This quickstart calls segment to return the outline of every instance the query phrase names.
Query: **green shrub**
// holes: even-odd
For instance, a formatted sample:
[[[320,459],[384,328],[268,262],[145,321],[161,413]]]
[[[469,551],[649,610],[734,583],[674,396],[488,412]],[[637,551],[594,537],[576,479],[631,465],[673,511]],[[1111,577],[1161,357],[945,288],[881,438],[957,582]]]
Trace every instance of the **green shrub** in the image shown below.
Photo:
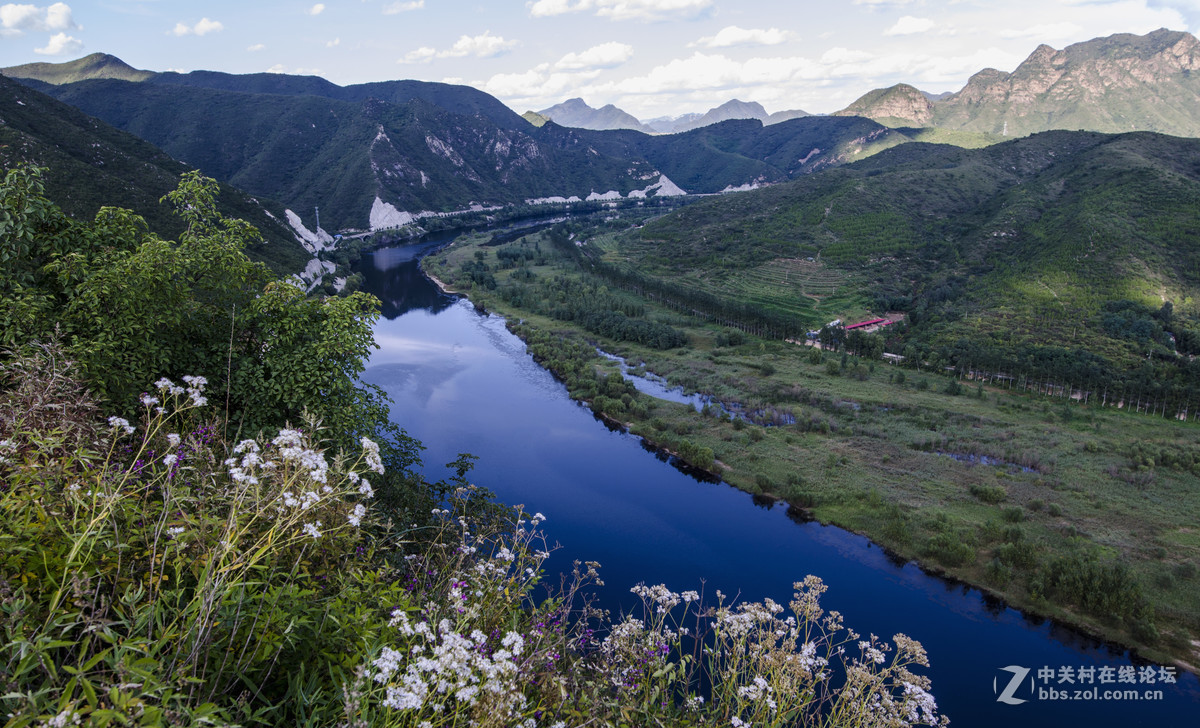
[[[1002,486],[996,485],[986,485],[974,484],[969,487],[969,493],[981,501],[991,504],[997,504],[1005,500],[1007,496],[1007,492]]]
[[[923,550],[927,556],[931,556],[946,566],[955,567],[963,566],[975,562],[976,554],[974,548],[963,540],[960,535],[951,531],[944,531],[935,534],[928,539]]]

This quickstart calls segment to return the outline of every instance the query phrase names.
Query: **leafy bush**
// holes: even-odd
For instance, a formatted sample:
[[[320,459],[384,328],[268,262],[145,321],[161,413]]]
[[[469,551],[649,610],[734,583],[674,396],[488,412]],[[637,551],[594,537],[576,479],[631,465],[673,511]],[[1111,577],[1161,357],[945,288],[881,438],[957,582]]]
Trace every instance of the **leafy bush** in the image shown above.
[[[974,484],[969,487],[969,491],[973,496],[986,503],[993,504],[997,504],[1005,500],[1007,496],[1007,492],[1002,486],[996,485],[986,485]]]

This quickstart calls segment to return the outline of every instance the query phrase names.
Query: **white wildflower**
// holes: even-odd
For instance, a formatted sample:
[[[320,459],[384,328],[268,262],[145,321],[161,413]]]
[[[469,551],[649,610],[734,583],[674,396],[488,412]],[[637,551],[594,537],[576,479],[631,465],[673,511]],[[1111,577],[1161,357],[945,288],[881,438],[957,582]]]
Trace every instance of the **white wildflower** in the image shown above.
[[[516,632],[509,631],[501,641],[502,645],[510,650],[515,655],[519,655],[522,653],[524,642],[523,636]]]
[[[186,529],[183,527],[171,527],[166,530],[168,534],[171,538],[175,538],[180,535],[184,533]]]
[[[181,441],[180,435],[175,433],[169,433],[167,437],[169,444],[173,447],[178,447]]]
[[[348,520],[351,525],[355,527],[359,527],[362,519],[366,515],[367,511],[366,507],[362,504],[357,504],[354,509],[353,512],[348,515]]]
[[[132,434],[135,430],[126,419],[116,416],[110,416],[107,421],[110,427],[122,429],[127,434]]]
[[[176,463],[178,459],[175,454],[171,453],[163,457],[162,462],[165,467],[170,468]]]
[[[384,474],[384,467],[381,458],[378,444],[363,436],[360,441],[363,448],[363,455],[369,468],[379,474]]]
[[[71,725],[79,725],[81,722],[81,717],[79,713],[69,708],[67,708],[43,724],[49,728],[64,728]]]
[[[141,403],[145,406],[150,407],[156,405],[160,403],[159,399],[147,393],[143,393],[140,398]]]
[[[368,498],[374,497],[374,491],[370,483],[366,478],[362,478],[359,487],[359,493]]]
[[[321,521],[317,521],[314,523],[305,523],[302,529],[305,533],[311,536],[314,540],[320,538],[322,534],[319,528],[321,525]]]
[[[374,676],[375,681],[382,683],[387,681],[391,675],[398,669],[403,659],[403,653],[391,648],[385,646],[382,650],[380,657],[374,660],[372,664],[378,669]]]
[[[250,453],[258,453],[260,450],[259,446],[256,440],[252,439],[244,439],[235,446],[233,451],[235,454]]]

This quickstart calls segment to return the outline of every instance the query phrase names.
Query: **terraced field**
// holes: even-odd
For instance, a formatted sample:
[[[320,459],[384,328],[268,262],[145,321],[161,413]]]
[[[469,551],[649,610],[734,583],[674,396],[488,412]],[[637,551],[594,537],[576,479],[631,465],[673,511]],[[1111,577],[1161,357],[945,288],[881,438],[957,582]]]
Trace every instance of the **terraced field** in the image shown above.
[[[825,266],[819,261],[803,259],[775,259],[759,266],[726,274],[721,272],[698,275],[692,278],[699,286],[712,293],[795,316],[814,324],[838,317],[850,317],[866,312],[861,301],[847,275]]]

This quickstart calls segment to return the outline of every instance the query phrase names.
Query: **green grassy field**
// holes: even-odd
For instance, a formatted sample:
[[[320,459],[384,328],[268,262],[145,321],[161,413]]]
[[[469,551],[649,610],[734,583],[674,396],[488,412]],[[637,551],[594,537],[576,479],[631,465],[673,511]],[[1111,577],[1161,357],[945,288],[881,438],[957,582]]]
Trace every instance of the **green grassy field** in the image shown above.
[[[1197,665],[1200,629],[1200,481],[1190,463],[1200,448],[1200,426],[996,387],[751,336],[668,309],[624,291],[605,292],[641,312],[640,318],[673,327],[687,334],[688,345],[665,350],[596,335],[541,311],[537,285],[559,278],[587,279],[568,254],[553,251],[545,239],[521,239],[500,247],[486,247],[487,237],[474,235],[425,260],[425,268],[476,302],[540,331],[602,347],[690,391],[707,393],[752,420],[722,416],[647,397],[597,398],[605,413],[654,444],[676,453],[708,447],[716,461],[713,467],[726,481],[752,494],[782,499],[820,519],[862,533],[899,554],[1000,595],[1014,605],[1071,622],[1091,632],[1139,646],[1146,654]],[[838,303],[841,280],[809,260],[781,260],[733,272],[724,281],[703,281],[704,285],[745,295],[804,297],[804,291],[822,290],[813,306],[824,316],[854,313],[853,302]],[[505,248],[530,250],[538,246],[542,258],[506,269],[497,255]],[[490,269],[496,288],[471,283],[462,267],[482,263]],[[612,260],[618,249],[598,234],[587,242]],[[596,357],[587,366],[615,377],[617,365]],[[517,289],[525,293],[521,306],[508,301]]]

